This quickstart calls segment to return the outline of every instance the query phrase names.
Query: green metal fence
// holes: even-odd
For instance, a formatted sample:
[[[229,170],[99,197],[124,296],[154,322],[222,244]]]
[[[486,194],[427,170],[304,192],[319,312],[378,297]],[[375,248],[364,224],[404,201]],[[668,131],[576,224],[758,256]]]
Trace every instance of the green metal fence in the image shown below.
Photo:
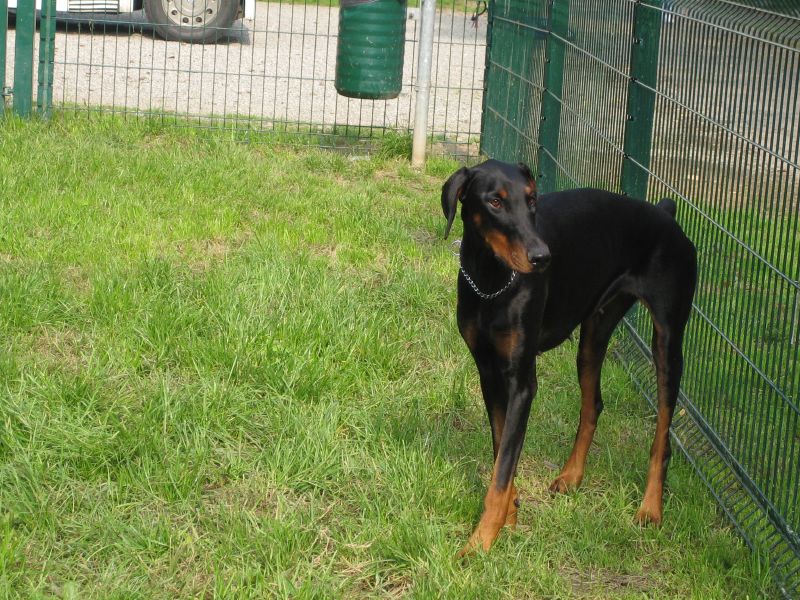
[[[800,597],[800,364],[800,4],[788,1],[662,0],[497,0],[491,1],[481,147],[487,155],[508,160],[528,160],[537,171],[542,192],[580,185],[600,186],[652,201],[668,195],[679,201],[678,219],[699,250],[700,279],[685,345],[686,365],[680,404],[673,426],[674,439],[748,544],[768,559],[780,588],[787,597]],[[650,323],[645,312],[629,314],[616,346],[640,390],[652,404],[655,387],[649,352]]]
[[[287,142],[368,151],[385,133],[408,135],[413,125],[419,27],[417,1],[411,0],[406,28],[405,55],[400,96],[386,100],[363,100],[338,95],[334,86],[339,18],[338,0],[191,0],[183,3],[170,0],[57,0],[72,12],[58,12],[54,51],[38,64],[29,58],[35,50],[32,14],[23,5],[33,6],[33,0],[0,0],[18,3],[16,26],[9,31],[8,81],[15,80],[14,103],[28,102],[25,115],[36,102],[46,108],[49,98],[40,96],[51,93],[54,110],[84,115],[111,114],[127,118],[154,118],[175,126],[228,128],[257,139],[261,136],[279,137]],[[477,157],[480,132],[486,16],[473,20],[478,4],[475,0],[439,0],[434,37],[431,101],[428,118],[431,150],[464,158]],[[199,44],[163,39],[164,29],[140,5],[175,6],[174,10],[188,10],[204,3],[218,7],[239,1],[253,6],[251,15],[244,14],[229,27],[216,28],[206,24],[176,26],[172,34],[218,29],[211,40]],[[36,70],[52,65],[44,80],[53,80],[49,93],[47,86],[35,88],[32,102],[24,92],[37,80]],[[129,5],[138,10],[113,14]],[[93,7],[104,14],[81,13]]]

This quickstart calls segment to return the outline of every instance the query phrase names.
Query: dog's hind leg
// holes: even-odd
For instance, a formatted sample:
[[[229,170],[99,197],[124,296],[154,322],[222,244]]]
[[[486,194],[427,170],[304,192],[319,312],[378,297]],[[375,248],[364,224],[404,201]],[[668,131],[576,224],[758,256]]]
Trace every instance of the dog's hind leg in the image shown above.
[[[678,294],[664,294],[645,302],[650,310],[654,327],[652,349],[657,378],[657,419],[655,436],[651,449],[646,487],[641,506],[636,515],[636,521],[642,524],[660,524],[663,516],[663,491],[669,459],[671,454],[670,427],[678,395],[683,368],[682,344],[685,327],[691,307],[691,288],[690,293],[681,297],[674,297]]]
[[[600,385],[601,370],[610,338],[617,324],[637,299],[633,296],[623,293],[587,318],[581,326],[579,348],[576,362],[582,399],[579,425],[572,451],[560,474],[552,483],[549,488],[552,493],[565,492],[579,486],[583,478],[586,458],[595,432],[597,421],[603,407]]]

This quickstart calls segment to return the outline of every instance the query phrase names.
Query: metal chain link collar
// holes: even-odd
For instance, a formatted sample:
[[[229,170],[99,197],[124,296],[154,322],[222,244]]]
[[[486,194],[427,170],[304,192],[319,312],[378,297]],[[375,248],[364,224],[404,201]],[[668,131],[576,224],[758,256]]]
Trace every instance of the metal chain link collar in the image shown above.
[[[515,270],[512,270],[511,277],[504,287],[497,291],[492,293],[485,293],[480,290],[472,279],[467,273],[463,265],[461,254],[461,240],[457,240],[452,243],[457,246],[459,250],[456,254],[458,255],[460,271],[469,285],[479,297],[485,300],[493,299],[500,295],[508,289],[516,279],[518,274]]]

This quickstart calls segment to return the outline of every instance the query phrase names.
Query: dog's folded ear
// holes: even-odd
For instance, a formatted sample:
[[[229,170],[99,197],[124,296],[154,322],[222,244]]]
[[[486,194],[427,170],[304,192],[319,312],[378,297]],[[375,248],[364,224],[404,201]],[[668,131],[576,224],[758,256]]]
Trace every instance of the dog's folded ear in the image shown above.
[[[536,186],[535,179],[530,169],[527,164],[520,162],[517,165],[524,176],[528,181],[532,191],[531,193],[534,195],[536,194]]]
[[[441,199],[442,209],[447,222],[443,238],[447,239],[456,214],[457,203],[461,198],[470,176],[470,171],[466,167],[462,167],[452,175],[443,185]]]

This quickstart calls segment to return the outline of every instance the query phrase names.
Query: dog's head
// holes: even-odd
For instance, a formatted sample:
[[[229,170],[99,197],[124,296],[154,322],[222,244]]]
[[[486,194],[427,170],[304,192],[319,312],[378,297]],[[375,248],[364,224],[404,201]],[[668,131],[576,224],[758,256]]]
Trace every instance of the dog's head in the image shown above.
[[[454,220],[458,201],[462,202],[462,216],[465,232],[469,229],[478,234],[499,259],[512,269],[525,273],[545,270],[550,262],[550,250],[535,228],[537,194],[531,170],[523,163],[514,165],[493,160],[489,160],[474,167],[458,169],[443,185],[441,199],[443,212],[447,220],[445,239],[449,233]]]

